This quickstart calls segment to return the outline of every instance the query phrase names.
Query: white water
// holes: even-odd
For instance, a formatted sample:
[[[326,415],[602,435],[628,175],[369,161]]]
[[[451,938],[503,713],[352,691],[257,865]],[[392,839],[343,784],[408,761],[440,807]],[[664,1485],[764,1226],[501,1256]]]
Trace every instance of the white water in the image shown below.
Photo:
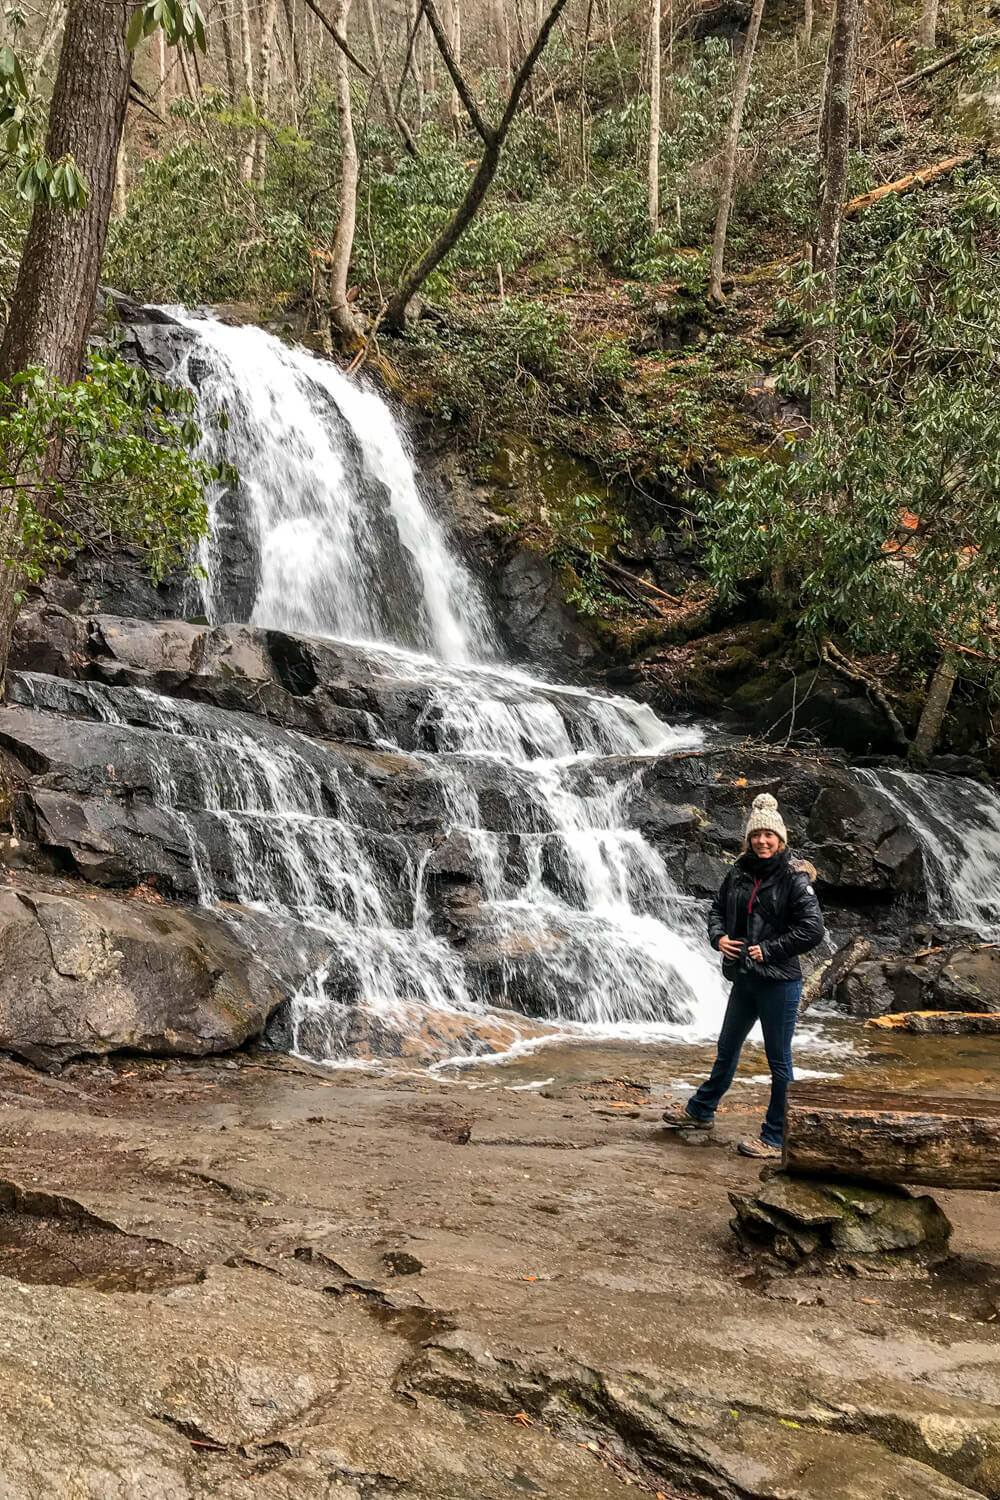
[[[923,853],[930,915],[938,921],[961,927],[986,940],[1000,939],[1000,799],[993,790],[969,778],[915,773],[900,769],[864,773],[894,805],[919,841]]]
[[[232,595],[224,530],[242,532],[252,555],[252,624],[364,644],[376,672],[422,689],[435,750],[418,758],[440,785],[451,829],[465,840],[483,896],[479,923],[464,957],[432,931],[425,887],[427,858],[408,861],[403,880],[412,899],[399,905],[399,868],[387,868],[358,825],[348,788],[339,787],[337,819],[324,812],[314,773],[286,734],[283,743],[221,728],[208,711],[157,699],[153,720],[158,732],[212,747],[205,762],[204,801],[239,867],[238,900],[309,922],[331,938],[335,953],[294,999],[296,1043],[313,1056],[335,1056],[342,1042],[345,962],[352,972],[353,1000],[370,1016],[403,1029],[427,1015],[515,1004],[562,1026],[601,1035],[706,1037],[717,1029],[724,991],[699,908],[679,891],[654,848],[626,823],[628,779],[579,781],[598,756],[650,756],[699,743],[699,730],[669,727],[642,704],[537,682],[499,660],[488,609],[469,571],[456,558],[424,497],[407,443],[386,403],[337,369],[260,331],[182,316],[199,341],[177,376],[195,383],[204,419],[224,407],[229,430],[209,452],[238,466],[239,497],[211,496],[212,534],[203,550],[203,609],[213,623],[223,621]],[[491,833],[478,802],[484,769],[515,789],[511,827]],[[206,853],[198,852],[204,902],[217,898]],[[177,801],[170,773],[163,771],[158,793],[169,807]]]

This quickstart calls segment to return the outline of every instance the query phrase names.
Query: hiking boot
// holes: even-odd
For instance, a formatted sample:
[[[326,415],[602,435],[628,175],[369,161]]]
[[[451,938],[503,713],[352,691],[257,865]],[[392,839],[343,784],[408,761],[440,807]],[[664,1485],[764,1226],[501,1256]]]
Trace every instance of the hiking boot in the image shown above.
[[[782,1148],[765,1141],[761,1138],[746,1137],[739,1141],[736,1150],[743,1156],[759,1159],[772,1160],[780,1160],[782,1155]]]
[[[661,1118],[663,1123],[669,1128],[708,1131],[714,1129],[714,1119],[700,1120],[689,1114],[683,1105],[674,1103],[668,1106],[663,1112]]]

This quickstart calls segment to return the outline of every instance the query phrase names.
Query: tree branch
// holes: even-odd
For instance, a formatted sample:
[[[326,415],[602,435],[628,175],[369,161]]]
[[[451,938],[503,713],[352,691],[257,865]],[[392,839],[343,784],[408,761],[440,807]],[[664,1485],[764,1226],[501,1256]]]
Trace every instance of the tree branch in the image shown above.
[[[375,75],[354,53],[347,42],[345,37],[338,31],[334,24],[325,14],[315,0],[305,0],[305,4],[316,15],[335,43],[349,61],[369,80],[373,80]]]
[[[439,51],[472,123],[487,148],[493,145],[496,133],[482,118],[471,89],[452,50],[447,34],[433,0],[422,0],[422,8],[432,29]],[[314,0],[306,0],[311,5]]]

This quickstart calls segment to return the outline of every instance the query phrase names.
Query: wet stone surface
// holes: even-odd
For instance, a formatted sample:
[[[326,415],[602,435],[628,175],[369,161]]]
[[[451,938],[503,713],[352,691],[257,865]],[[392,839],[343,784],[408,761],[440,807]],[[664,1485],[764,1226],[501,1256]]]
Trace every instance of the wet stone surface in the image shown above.
[[[1000,1494],[1000,1255],[996,1199],[986,1194],[941,1194],[953,1231],[950,1261],[918,1278],[874,1282],[821,1266],[799,1273],[754,1270],[729,1230],[730,1193],[776,1192],[730,1146],[754,1124],[764,1093],[757,1084],[735,1089],[706,1148],[693,1152],[658,1125],[674,1080],[698,1065],[698,1051],[581,1048],[548,1049],[510,1069],[482,1063],[448,1080],[417,1073],[370,1077],[271,1058],[158,1063],[142,1057],[73,1064],[56,1077],[0,1061],[0,1463],[9,1500],[64,1493],[85,1500],[343,1500],[502,1500],[536,1493],[559,1500],[619,1500],[627,1494],[732,1500],[959,1500]]]

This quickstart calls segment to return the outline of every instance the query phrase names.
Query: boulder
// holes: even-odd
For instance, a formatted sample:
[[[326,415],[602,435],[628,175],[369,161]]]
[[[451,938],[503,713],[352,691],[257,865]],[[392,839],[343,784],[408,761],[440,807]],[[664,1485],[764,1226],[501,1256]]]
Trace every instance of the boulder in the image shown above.
[[[593,662],[597,654],[595,643],[581,626],[578,616],[566,603],[553,566],[544,552],[529,548],[522,548],[514,552],[500,567],[494,581],[501,621],[509,635],[532,661],[545,665],[558,665],[563,671],[577,669]]]
[[[758,731],[776,742],[805,733],[824,744],[838,746],[853,754],[906,754],[909,742],[891,724],[884,711],[860,687],[823,668],[811,667],[789,678],[759,710],[755,725]]]
[[[902,1188],[867,1183],[863,1185],[775,1173],[755,1193],[730,1192],[729,1197],[737,1215],[731,1226],[744,1248],[796,1269],[843,1268],[860,1275],[912,1276],[947,1258],[951,1224],[930,1195],[917,1196]]]
[[[838,1007],[850,1015],[866,1019],[892,1013],[923,1011],[950,1011],[1000,1014],[1000,947],[991,945],[964,945],[939,948],[914,956],[895,954],[861,963],[835,988],[834,999]]]
[[[60,1064],[71,1058],[125,1049],[161,1055],[203,1055],[235,1048],[262,1031],[269,1015],[287,992],[220,915],[85,893],[54,894],[18,887],[0,890],[0,1048],[40,1065]]]
[[[746,816],[754,796],[765,791],[778,795],[795,852],[813,863],[826,895],[853,901],[859,896],[882,902],[923,890],[923,867],[919,846],[893,805],[873,785],[855,780],[848,769],[829,760],[737,746],[712,747],[630,763],[619,758],[595,764],[582,775],[621,777],[629,763],[636,770],[628,818],[656,845],[679,881],[707,893],[741,849]]]

